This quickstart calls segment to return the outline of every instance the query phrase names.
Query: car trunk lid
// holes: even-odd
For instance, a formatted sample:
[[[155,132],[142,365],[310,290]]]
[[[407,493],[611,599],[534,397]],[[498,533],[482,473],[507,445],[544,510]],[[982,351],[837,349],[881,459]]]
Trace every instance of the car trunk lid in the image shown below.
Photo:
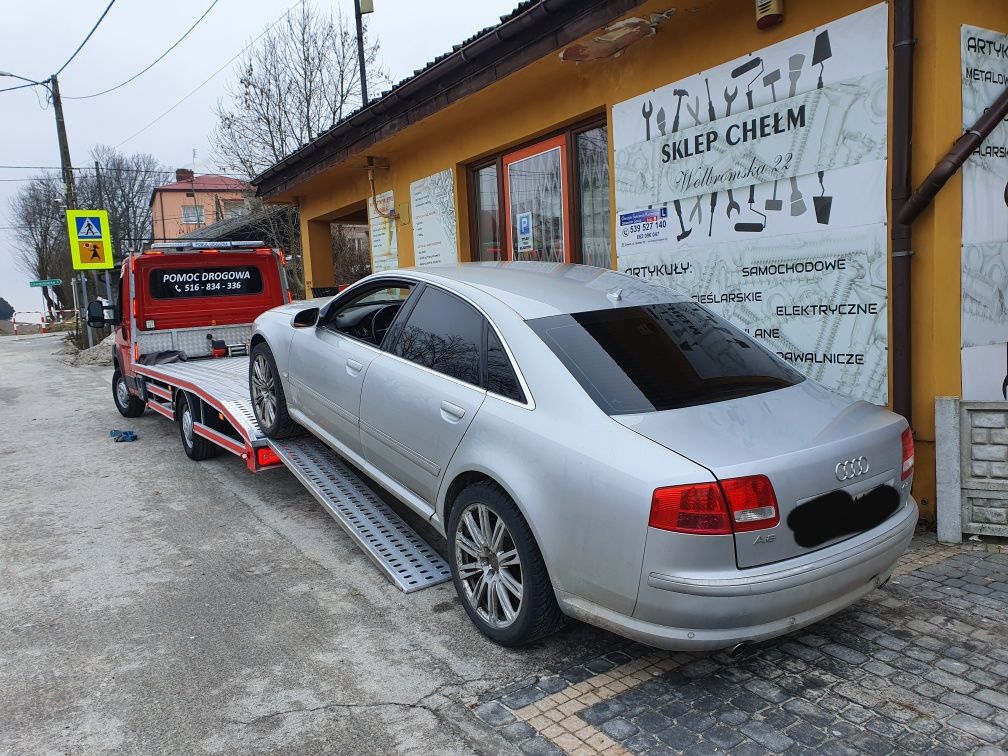
[[[796,557],[840,541],[864,529],[857,524],[864,513],[881,512],[892,503],[892,494],[885,492],[885,501],[876,501],[877,493],[865,496],[886,484],[899,492],[902,457],[901,433],[906,424],[897,416],[881,412],[875,405],[838,396],[807,380],[790,387],[731,400],[657,412],[612,416],[615,421],[709,469],[719,480],[754,475],[767,475],[776,495],[781,521],[773,528],[735,533],[737,564],[742,569]],[[849,532],[832,532],[823,540],[808,533],[809,524],[824,521],[823,514]],[[811,504],[791,518],[797,508]]]

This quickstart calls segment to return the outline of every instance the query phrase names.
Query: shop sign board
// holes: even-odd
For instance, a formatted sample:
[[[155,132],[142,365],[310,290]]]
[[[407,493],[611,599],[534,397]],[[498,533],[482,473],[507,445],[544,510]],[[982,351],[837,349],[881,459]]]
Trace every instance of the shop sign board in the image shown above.
[[[684,289],[696,300],[735,322],[806,374],[843,393],[879,403],[887,402],[887,344],[886,179],[888,96],[888,8],[882,3],[613,106],[618,268],[622,271]]]
[[[378,272],[399,267],[397,247],[397,233],[395,217],[386,217],[381,214],[391,215],[394,210],[394,193],[390,190],[377,195],[374,199],[368,198],[368,209],[371,252],[372,272]]]
[[[413,226],[413,244],[416,266],[425,266],[456,263],[458,258],[456,214],[454,195],[454,178],[451,170],[447,169],[410,184],[411,211]]]
[[[962,398],[969,400],[1005,400],[1008,396],[1008,122],[1002,120],[962,167],[961,331],[962,365]],[[961,28],[962,100],[963,129],[969,129],[1008,86],[1008,34],[966,25]]]

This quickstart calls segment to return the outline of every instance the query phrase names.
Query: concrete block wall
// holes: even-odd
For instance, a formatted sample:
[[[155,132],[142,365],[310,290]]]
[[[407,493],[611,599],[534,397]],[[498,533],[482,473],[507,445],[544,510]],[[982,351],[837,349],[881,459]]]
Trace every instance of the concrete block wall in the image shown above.
[[[938,452],[938,539],[947,542],[960,542],[963,533],[983,535],[1008,536],[1008,402],[963,402],[955,398],[941,397],[936,402],[936,429]]]

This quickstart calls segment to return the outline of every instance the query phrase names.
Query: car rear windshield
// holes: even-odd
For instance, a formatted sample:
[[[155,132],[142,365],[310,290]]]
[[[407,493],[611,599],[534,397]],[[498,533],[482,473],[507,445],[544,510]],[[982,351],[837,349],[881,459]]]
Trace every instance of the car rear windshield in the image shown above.
[[[803,380],[803,376],[734,326],[694,302],[684,301],[551,316],[527,321],[529,326],[551,349],[600,408],[610,415],[660,411],[738,398],[791,386]]]
[[[157,299],[260,294],[263,290],[263,280],[259,267],[247,265],[236,265],[223,267],[201,268],[186,267],[174,268],[159,268],[149,271],[149,287],[151,295]]]

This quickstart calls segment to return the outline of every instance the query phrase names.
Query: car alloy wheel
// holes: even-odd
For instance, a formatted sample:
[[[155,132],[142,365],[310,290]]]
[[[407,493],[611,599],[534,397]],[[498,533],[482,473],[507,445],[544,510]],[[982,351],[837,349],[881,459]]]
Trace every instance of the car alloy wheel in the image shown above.
[[[481,619],[493,628],[506,628],[514,623],[520,611],[524,592],[522,563],[516,544],[503,519],[487,505],[477,502],[467,506],[458,521],[455,534],[455,559],[459,578],[463,586],[466,598]]]
[[[252,368],[252,394],[257,416],[262,424],[268,427],[273,425],[276,412],[277,400],[275,382],[271,368],[265,354],[257,354],[254,360]]]

